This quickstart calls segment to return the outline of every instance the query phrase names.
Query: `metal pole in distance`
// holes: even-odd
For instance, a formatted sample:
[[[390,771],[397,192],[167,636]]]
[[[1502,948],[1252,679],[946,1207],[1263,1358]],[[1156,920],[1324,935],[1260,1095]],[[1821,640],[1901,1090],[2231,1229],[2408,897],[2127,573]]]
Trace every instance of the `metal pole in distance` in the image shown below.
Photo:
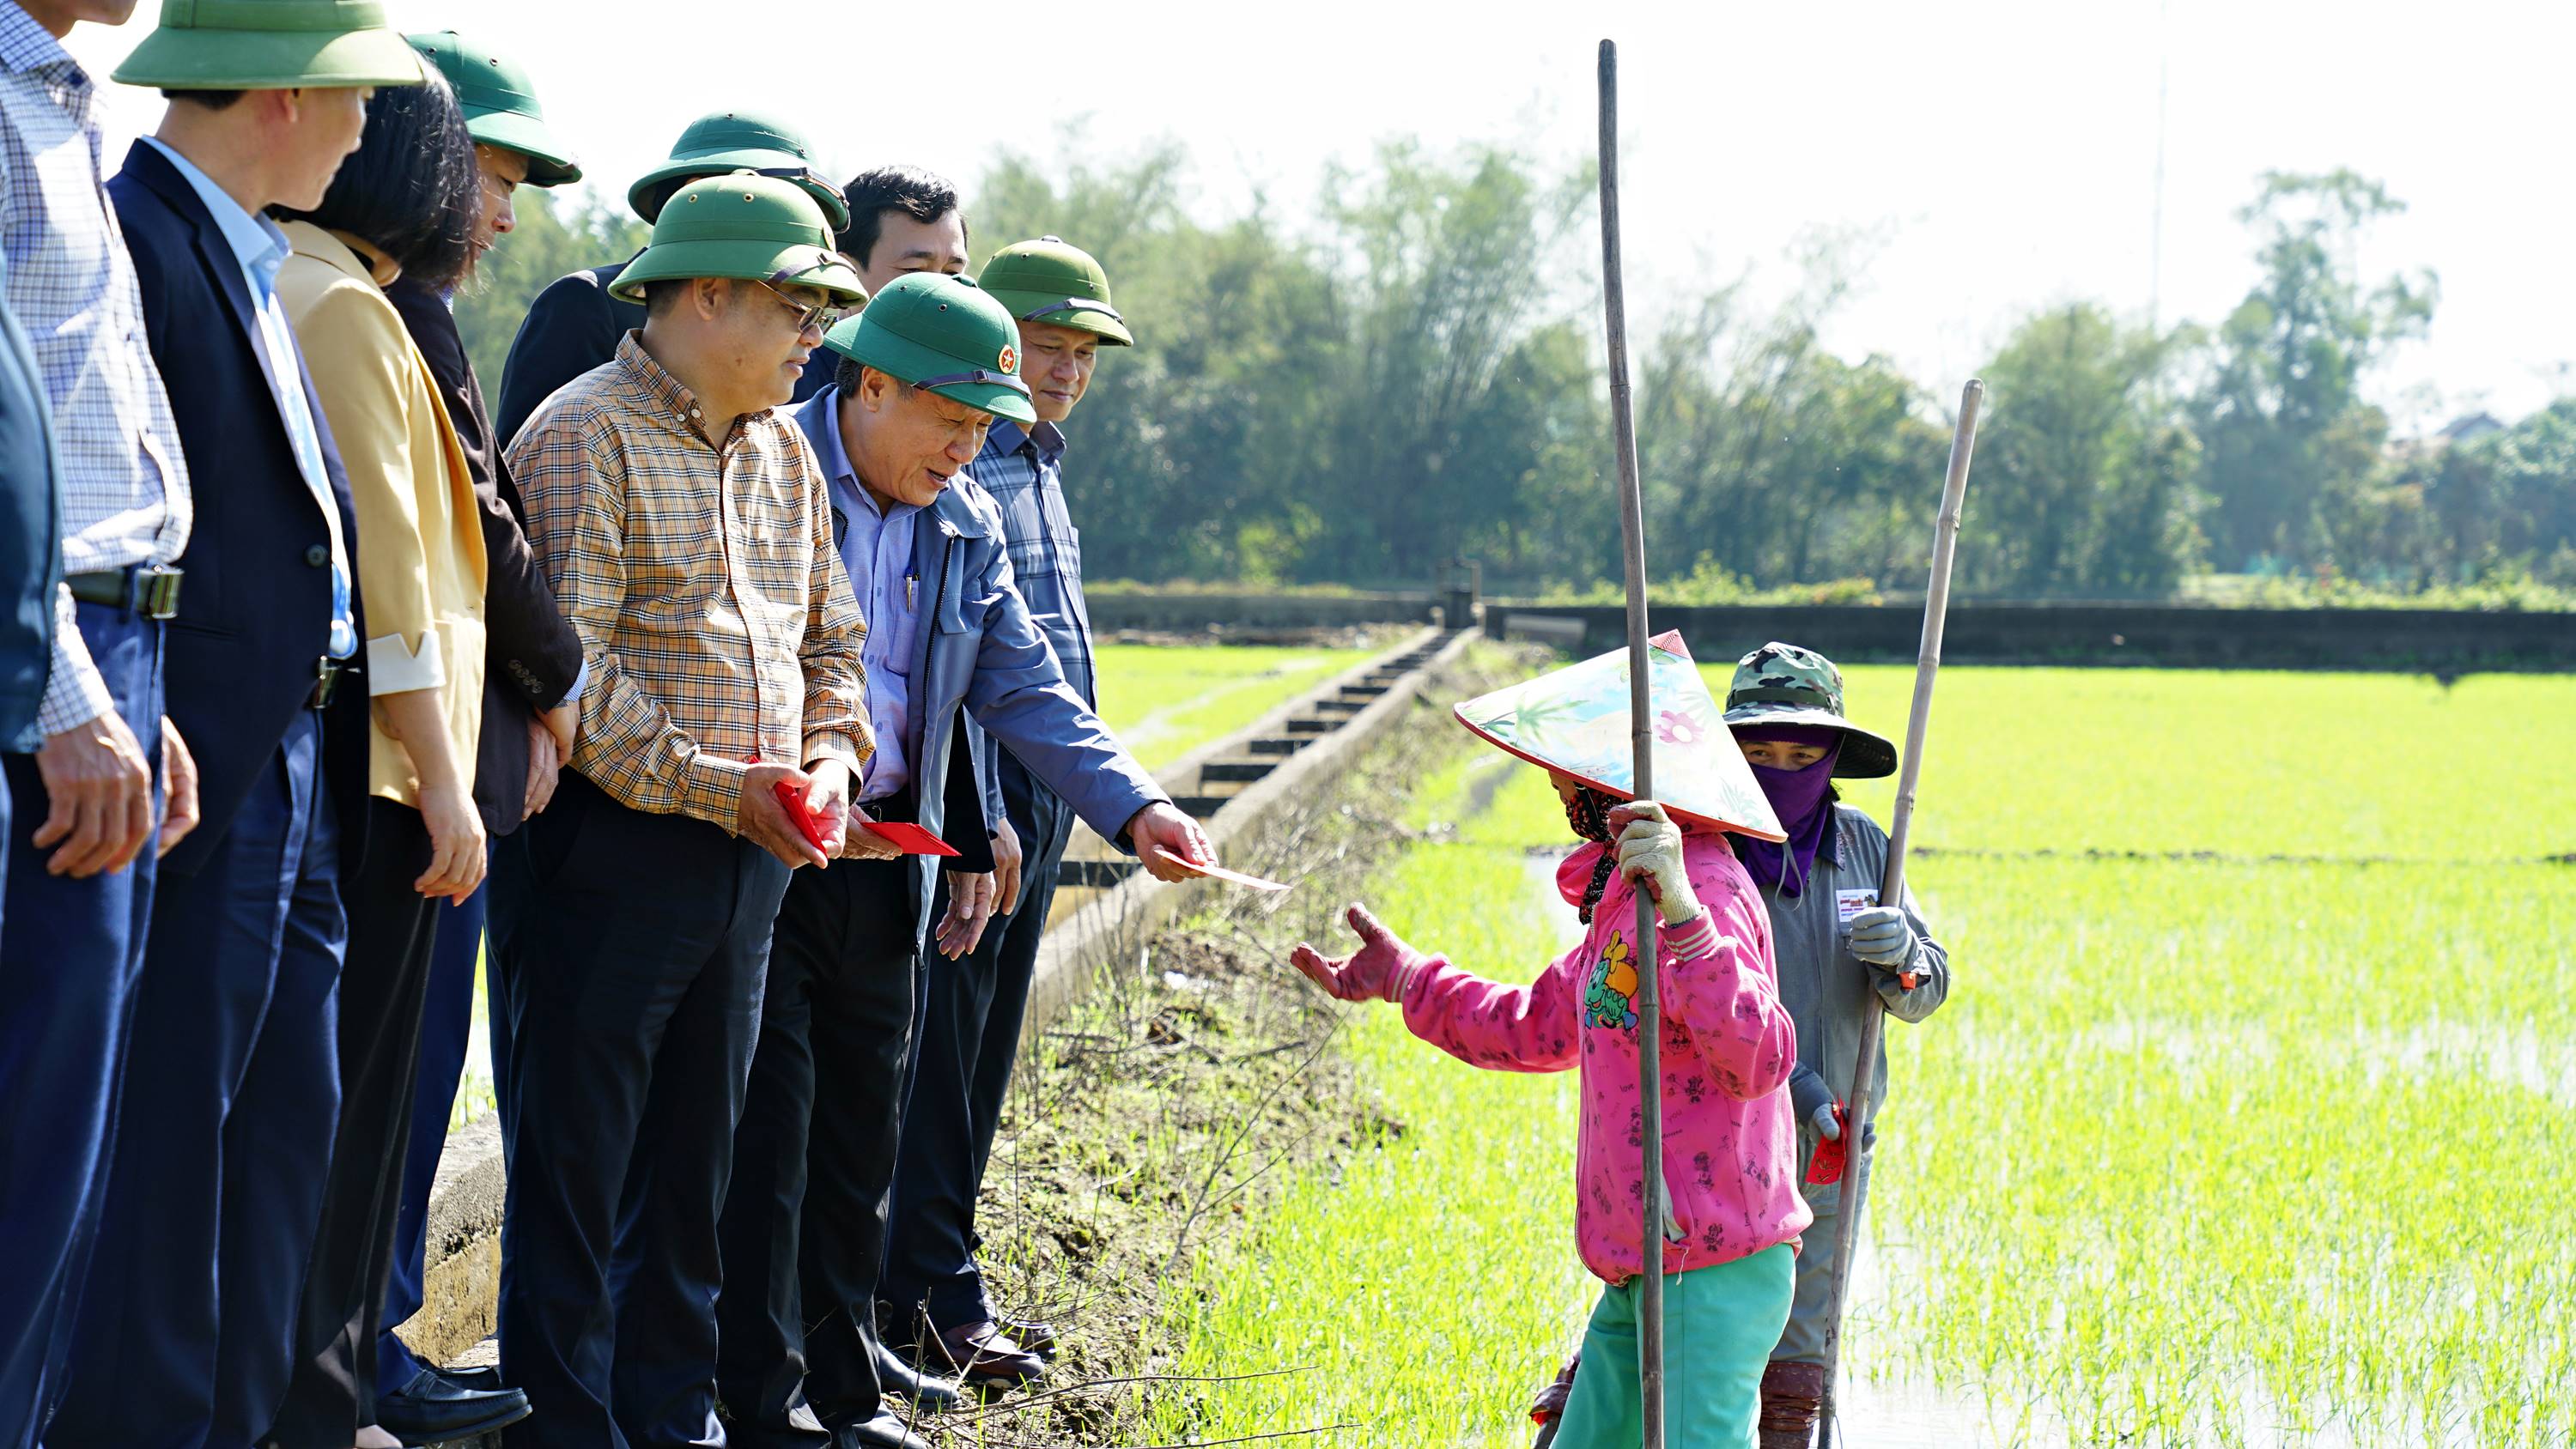
[[[1984,390],[1982,380],[1971,380],[1964,388],[1938,513],[1916,674],[1879,904],[1898,905],[1903,899],[1903,875],[1935,682],[1937,677],[1956,542]],[[1864,1020],[1850,1094],[1846,1131],[1847,1175],[1842,1191],[1833,1255],[1820,1444],[1834,1443],[1834,1419],[1844,1307],[1867,1193],[1869,1163],[1866,1147],[1884,1013],[1873,1010]]]
[[[1625,577],[1630,683],[1630,715],[1636,798],[1652,798],[1652,739],[1645,561],[1641,496],[1628,363],[1618,203],[1616,45],[1605,38],[1599,48],[1599,167],[1607,346]],[[1656,907],[1646,891],[1636,892],[1637,989],[1635,999],[1639,1053],[1644,1195],[1641,1249],[1639,1340],[1643,1449],[1662,1449],[1664,1438],[1664,1288],[1661,1250],[1665,1237],[1660,1078],[1660,1020]]]

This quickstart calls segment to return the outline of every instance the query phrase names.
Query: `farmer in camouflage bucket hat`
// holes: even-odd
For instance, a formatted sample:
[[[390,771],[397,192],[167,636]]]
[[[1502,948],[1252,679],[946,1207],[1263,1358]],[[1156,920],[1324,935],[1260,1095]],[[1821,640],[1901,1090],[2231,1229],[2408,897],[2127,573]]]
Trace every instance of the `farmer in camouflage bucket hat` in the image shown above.
[[[1780,844],[1747,837],[1734,842],[1769,911],[1781,998],[1795,1022],[1799,1057],[1788,1083],[1798,1134],[1802,1192],[1816,1221],[1802,1239],[1791,1315],[1762,1380],[1761,1449],[1810,1444],[1822,1393],[1848,1093],[1862,1026],[1878,1010],[1910,1024],[1927,1018],[1946,999],[1950,965],[1910,892],[1898,906],[1879,905],[1888,838],[1867,813],[1839,801],[1833,779],[1885,777],[1897,769],[1897,751],[1889,742],[1845,717],[1843,679],[1831,660],[1807,648],[1773,641],[1743,657],[1732,679],[1724,718],[1789,839]],[[1878,1107],[1886,1101],[1887,1065],[1883,1039],[1876,1067]]]
[[[1803,647],[1774,641],[1742,657],[1729,687],[1724,718],[1742,739],[1755,737],[1745,727],[1758,724],[1768,728],[1790,727],[1838,733],[1840,749],[1833,775],[1840,778],[1879,778],[1894,774],[1898,763],[1897,748],[1886,739],[1851,723],[1843,714],[1844,686],[1839,669],[1825,656]]]

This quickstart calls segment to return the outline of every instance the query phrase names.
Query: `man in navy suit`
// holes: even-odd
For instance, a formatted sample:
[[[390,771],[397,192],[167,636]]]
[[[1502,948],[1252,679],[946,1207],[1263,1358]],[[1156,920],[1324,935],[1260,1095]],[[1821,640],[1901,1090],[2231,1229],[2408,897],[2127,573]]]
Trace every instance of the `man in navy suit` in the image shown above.
[[[114,78],[164,89],[171,103],[156,135],[138,141],[108,188],[137,268],[149,347],[169,387],[181,445],[201,507],[187,553],[188,605],[168,632],[165,709],[192,746],[201,776],[201,826],[161,863],[99,1238],[81,1296],[67,1392],[45,1440],[49,1449],[178,1445],[247,1449],[271,1422],[290,1378],[298,1291],[313,1241],[338,1108],[336,995],[346,930],[335,883],[344,856],[354,863],[368,775],[367,691],[340,677],[364,632],[355,586],[355,523],[346,480],[273,283],[289,248],[265,207],[313,208],[360,137],[371,87],[420,82],[419,60],[371,4],[276,0],[253,13],[236,6],[225,30],[199,30],[200,11],[174,4]]]

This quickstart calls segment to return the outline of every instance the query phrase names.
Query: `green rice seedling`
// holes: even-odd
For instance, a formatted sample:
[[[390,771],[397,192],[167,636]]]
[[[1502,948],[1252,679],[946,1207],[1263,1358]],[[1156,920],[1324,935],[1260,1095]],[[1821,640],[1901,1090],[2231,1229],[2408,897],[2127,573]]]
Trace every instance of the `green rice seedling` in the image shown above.
[[[2576,1251],[2564,1195],[2576,1182],[2576,1012],[2557,983],[2576,962],[2576,896],[2564,867],[1933,860],[1916,877],[1963,968],[1949,1009],[1923,1028],[1899,1032],[1872,1207],[1890,1293],[1883,1330],[1856,1340],[1860,1364],[1955,1383],[1967,1363],[1988,1395],[2043,1394],[2086,1443],[2558,1444],[2576,1441],[2576,1386],[2563,1347],[2576,1333]]]

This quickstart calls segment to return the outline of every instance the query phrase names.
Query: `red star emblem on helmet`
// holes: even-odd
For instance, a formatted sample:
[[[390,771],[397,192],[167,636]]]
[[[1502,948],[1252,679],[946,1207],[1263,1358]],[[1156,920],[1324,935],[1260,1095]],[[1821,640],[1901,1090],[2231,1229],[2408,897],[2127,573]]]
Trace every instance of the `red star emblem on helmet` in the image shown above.
[[[1015,348],[1006,344],[1001,348],[998,361],[1001,369],[1006,372],[1016,372],[1018,356]]]

